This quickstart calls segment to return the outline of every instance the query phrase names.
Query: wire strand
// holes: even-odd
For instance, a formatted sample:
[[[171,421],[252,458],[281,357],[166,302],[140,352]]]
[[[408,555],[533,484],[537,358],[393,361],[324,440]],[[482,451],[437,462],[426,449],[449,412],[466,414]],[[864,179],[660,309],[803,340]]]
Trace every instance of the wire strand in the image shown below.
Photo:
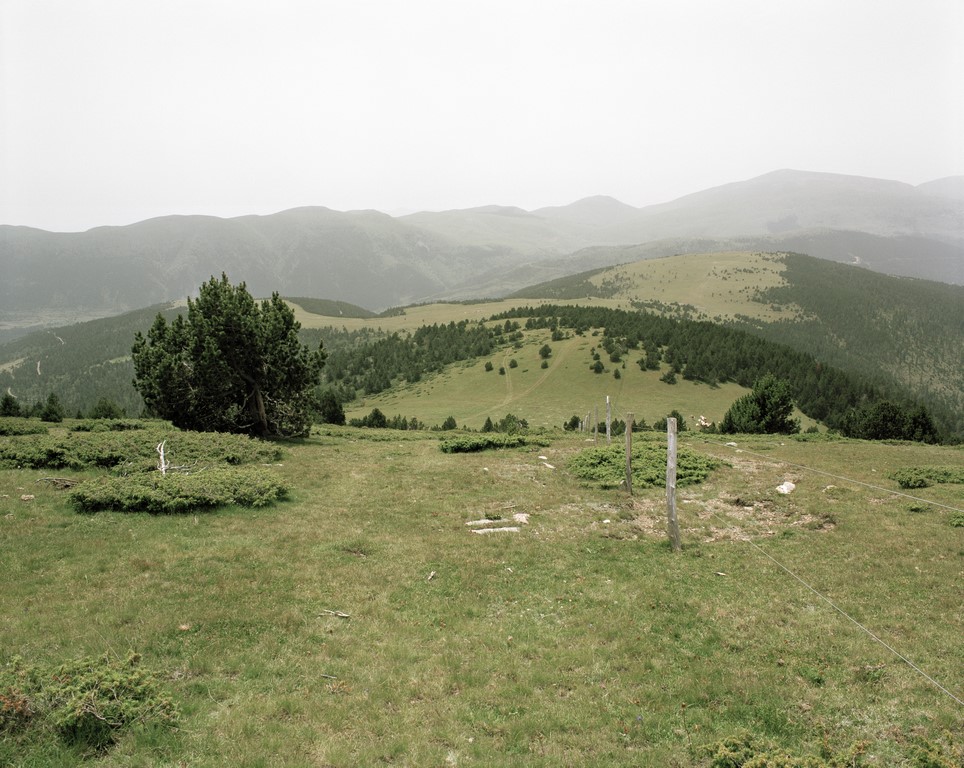
[[[779,463],[813,473],[822,475],[845,482],[862,486],[885,493],[928,504],[951,511],[964,513],[964,509],[945,504],[880,486],[817,469],[785,460],[779,460]],[[772,460],[771,456],[736,447],[735,450],[749,455]],[[721,447],[734,447],[704,438],[699,438],[706,444]]]
[[[782,570],[834,609],[879,644],[885,648],[950,698],[964,707],[964,701],[949,690],[915,664],[909,659],[883,640],[841,608],[829,598],[824,595],[784,565],[754,542],[746,541]]]
[[[823,601],[913,670],[935,687],[959,705],[964,706],[964,701],[906,657],[849,614],[835,603],[753,541],[745,540],[749,544],[783,571]],[[953,507],[884,488],[860,481],[786,461],[780,463],[807,471],[863,486],[876,490],[916,500],[955,511],[964,511]],[[751,455],[771,460],[773,457],[741,449],[737,449]],[[733,447],[730,446],[703,438],[703,442],[721,447]],[[711,515],[721,522],[727,523],[718,513],[711,511]]]

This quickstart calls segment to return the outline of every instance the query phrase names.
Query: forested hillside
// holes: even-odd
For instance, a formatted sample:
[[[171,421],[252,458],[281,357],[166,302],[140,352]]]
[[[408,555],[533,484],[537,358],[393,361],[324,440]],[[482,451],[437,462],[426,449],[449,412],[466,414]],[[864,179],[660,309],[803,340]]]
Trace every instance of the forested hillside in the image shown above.
[[[741,324],[754,333],[811,354],[832,365],[845,367],[886,389],[897,384],[913,392],[936,412],[947,414],[945,428],[954,433],[964,432],[964,287],[913,279],[899,279],[795,254],[785,254],[784,285],[761,290],[755,298],[762,303],[800,307],[803,316],[767,322],[744,318]]]
[[[964,434],[955,381],[961,374],[960,303],[953,287],[875,277],[877,289],[869,290],[865,271],[842,269],[840,276],[826,270],[828,264],[804,257],[760,255],[752,267],[738,269],[739,254],[722,254],[733,262],[703,275],[707,279],[733,280],[730,290],[742,300],[740,307],[760,307],[759,315],[696,321],[689,316],[700,313],[692,305],[640,297],[629,269],[573,277],[545,292],[570,297],[587,292],[597,297],[594,306],[550,306],[493,308],[494,318],[484,312],[485,303],[448,309],[454,319],[387,333],[378,327],[386,318],[357,319],[366,312],[350,305],[299,299],[300,304],[363,324],[358,331],[328,327],[302,328],[301,337],[313,349],[322,340],[328,354],[321,384],[343,404],[430,376],[456,362],[478,359],[520,344],[525,328],[566,328],[576,333],[601,332],[601,349],[608,355],[677,378],[715,385],[730,381],[746,388],[767,371],[789,382],[802,413],[831,427],[841,428],[852,411],[889,399],[918,414],[925,405],[945,438],[960,440]],[[42,333],[0,346],[0,387],[28,407],[56,393],[70,414],[88,411],[105,396],[135,416],[144,406],[131,384],[133,373],[129,355],[135,332],[147,330],[159,308],[169,318],[181,309],[167,305]],[[686,294],[671,272],[678,267],[688,279],[694,258],[663,261],[660,297]],[[600,306],[598,297],[629,292],[630,299],[600,301],[632,307],[633,311]],[[889,365],[915,364],[916,376],[897,378]],[[706,292],[707,301],[724,301],[719,292]],[[894,285],[908,289],[903,299],[893,295]]]
[[[590,296],[608,298],[631,306],[677,317],[708,320],[736,327],[813,355],[818,360],[858,374],[884,392],[898,398],[911,391],[937,415],[947,433],[964,434],[964,287],[923,280],[893,277],[800,254],[737,252],[715,252],[641,261],[591,271],[554,280],[519,291],[518,298],[580,301]]]
[[[78,411],[87,411],[102,397],[109,398],[130,415],[139,415],[143,407],[143,401],[131,384],[134,373],[130,357],[134,336],[137,331],[146,332],[159,311],[169,320],[184,309],[170,305],[151,307],[111,318],[106,318],[35,333],[0,346],[0,392],[12,394],[25,408],[55,393],[71,415]]]
[[[861,377],[824,364],[810,355],[773,342],[763,342],[749,333],[704,321],[679,320],[650,313],[566,305],[544,305],[537,307],[523,307],[503,313],[496,318],[525,318],[527,327],[569,328],[581,333],[603,328],[602,348],[614,361],[636,350],[639,367],[659,368],[661,362],[671,365],[672,372],[665,380],[675,384],[675,373],[682,379],[714,384],[729,381],[748,387],[765,374],[770,373],[788,382],[795,402],[804,414],[833,428],[843,429],[853,412],[885,399],[887,395],[900,397],[908,411],[922,412],[921,406],[905,393],[884,392]]]

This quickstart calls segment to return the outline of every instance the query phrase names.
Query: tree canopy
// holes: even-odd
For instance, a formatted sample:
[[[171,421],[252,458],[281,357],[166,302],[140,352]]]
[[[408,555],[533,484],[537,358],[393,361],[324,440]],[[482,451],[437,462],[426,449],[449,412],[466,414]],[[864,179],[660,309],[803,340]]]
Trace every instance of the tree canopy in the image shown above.
[[[198,299],[188,299],[187,316],[179,315],[170,323],[158,314],[146,338],[138,331],[132,351],[135,373],[134,384],[150,411],[184,429],[244,433],[260,437],[307,435],[311,422],[313,395],[326,355],[321,348],[313,352],[298,339],[299,325],[290,307],[276,294],[259,304],[249,294],[243,282],[233,287],[223,273],[220,280],[213,277],[200,288]]]
[[[720,425],[720,431],[726,433],[738,433],[791,434],[800,431],[799,421],[792,418],[793,401],[789,383],[779,380],[771,374],[766,374],[754,383],[752,392],[735,401],[725,415]]]

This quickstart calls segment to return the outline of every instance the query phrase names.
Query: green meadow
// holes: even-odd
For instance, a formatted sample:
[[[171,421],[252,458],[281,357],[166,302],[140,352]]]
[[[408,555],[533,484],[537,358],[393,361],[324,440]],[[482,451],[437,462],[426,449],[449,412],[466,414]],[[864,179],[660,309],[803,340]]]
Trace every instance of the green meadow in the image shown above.
[[[181,713],[174,729],[147,721],[124,729],[111,749],[95,751],[65,741],[43,725],[0,733],[0,764],[19,766],[687,766],[742,765],[751,755],[769,755],[753,765],[956,766],[964,759],[963,486],[947,482],[903,492],[890,475],[908,467],[962,467],[960,447],[874,444],[819,436],[723,438],[684,432],[680,447],[721,462],[704,482],[678,490],[683,551],[674,555],[665,538],[665,490],[605,488],[582,482],[568,466],[588,444],[585,436],[544,429],[539,445],[473,454],[443,454],[436,433],[325,427],[260,468],[290,487],[287,501],[256,509],[229,506],[205,513],[155,516],[114,512],[79,514],[68,504],[67,490],[43,479],[85,480],[104,471],[0,468],[0,661],[55,665],[80,657],[140,655]],[[493,393],[477,412],[512,410],[537,420],[534,402],[505,400],[508,390],[520,396],[546,373],[533,364],[526,347],[508,382],[493,373],[451,372],[454,381],[492,378]],[[557,369],[587,362],[586,338],[554,353],[542,392]],[[635,441],[663,443],[662,434],[638,433]],[[786,496],[775,489],[789,480],[797,487]],[[658,410],[632,404],[650,420]]]
[[[601,346],[602,335],[572,335],[561,341],[552,341],[547,330],[526,331],[522,345],[501,350],[496,355],[454,366],[415,383],[400,385],[376,396],[360,397],[348,405],[347,416],[361,418],[376,407],[388,416],[414,416],[431,427],[452,415],[460,426],[480,430],[487,417],[496,422],[509,412],[528,421],[531,427],[561,427],[572,415],[605,421],[607,396],[610,400],[613,419],[626,420],[626,413],[633,413],[637,422],[644,420],[650,425],[677,409],[694,428],[701,415],[717,424],[733,402],[748,390],[733,383],[711,386],[677,377],[677,384],[667,384],[659,379],[669,368],[664,364],[661,371],[642,371],[636,361],[642,356],[639,350],[630,351],[619,363],[612,363]],[[598,353],[605,369],[601,374],[591,371],[593,349]],[[547,343],[552,351],[544,369],[539,350]],[[799,413],[804,429],[814,423]]]

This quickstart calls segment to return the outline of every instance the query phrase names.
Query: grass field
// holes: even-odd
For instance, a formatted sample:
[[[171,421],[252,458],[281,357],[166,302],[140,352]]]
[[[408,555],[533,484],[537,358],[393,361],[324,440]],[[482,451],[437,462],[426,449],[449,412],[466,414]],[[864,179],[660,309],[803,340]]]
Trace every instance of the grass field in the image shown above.
[[[434,434],[330,428],[289,447],[278,472],[293,488],[292,500],[266,509],[161,517],[107,513],[79,516],[67,506],[63,491],[37,480],[50,472],[0,469],[0,661],[15,655],[50,664],[83,655],[142,653],[144,665],[159,671],[182,711],[179,730],[133,729],[109,752],[86,756],[91,766],[455,766],[710,766],[702,747],[743,731],[797,756],[819,756],[838,765],[909,766],[960,764],[964,742],[964,653],[964,528],[950,525],[962,503],[961,485],[938,485],[897,496],[889,473],[906,466],[962,466],[962,449],[818,439],[738,438],[736,447],[685,433],[682,446],[726,461],[704,484],[680,490],[683,553],[673,555],[665,540],[663,490],[624,491],[586,487],[565,470],[570,457],[588,445],[581,437],[552,432],[549,447],[464,455],[442,454]],[[0,764],[76,766],[79,754],[55,740],[2,734]],[[945,694],[775,563],[780,563],[947,688]],[[484,519],[520,528],[516,533],[475,534],[467,523]],[[788,479],[797,485],[789,496],[774,490]]]
[[[694,426],[701,415],[717,424],[734,401],[748,391],[733,382],[713,387],[680,378],[674,386],[659,380],[663,371],[641,371],[636,362],[643,353],[633,350],[619,363],[611,363],[601,346],[602,336],[573,336],[561,341],[551,341],[548,330],[527,331],[521,347],[502,350],[492,357],[450,367],[415,384],[402,385],[375,396],[361,397],[349,404],[348,417],[362,417],[376,407],[388,416],[415,416],[428,425],[440,424],[451,415],[459,425],[479,430],[487,417],[496,422],[509,412],[528,421],[531,427],[559,427],[573,415],[584,416],[598,412],[599,421],[605,421],[606,397],[610,398],[613,418],[625,420],[626,412],[651,424],[677,409]],[[590,370],[593,348],[599,352],[606,371],[598,375]],[[539,349],[547,343],[553,351],[544,370]],[[804,430],[815,422],[797,412]],[[492,371],[485,371],[486,362],[492,363]],[[617,369],[621,378],[613,377]]]
[[[608,286],[613,300],[659,301],[668,304],[673,302],[694,308],[696,319],[726,319],[743,315],[767,321],[791,318],[799,308],[789,307],[775,308],[752,299],[757,292],[783,284],[782,273],[784,266],[777,255],[735,251],[700,254],[681,254],[671,258],[647,260],[604,270],[590,280],[601,288]]]

